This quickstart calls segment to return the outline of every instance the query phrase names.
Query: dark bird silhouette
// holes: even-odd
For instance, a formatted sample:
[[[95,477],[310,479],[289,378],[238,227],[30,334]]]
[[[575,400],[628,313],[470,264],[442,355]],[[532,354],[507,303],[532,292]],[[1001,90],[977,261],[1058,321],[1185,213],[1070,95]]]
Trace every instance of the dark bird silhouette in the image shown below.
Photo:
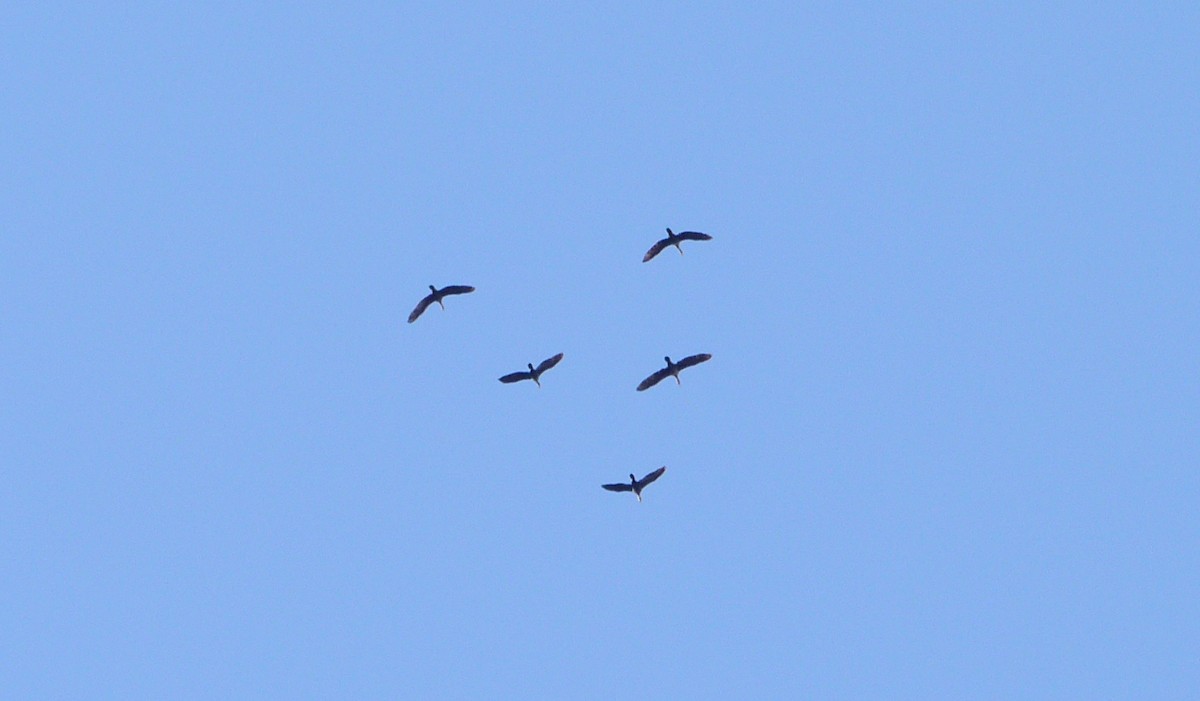
[[[508,374],[499,378],[499,381],[503,383],[513,383],[524,380],[533,380],[540,388],[540,376],[546,371],[552,368],[560,362],[564,356],[563,352],[541,362],[536,368],[531,364],[527,364],[528,371],[521,371]]]
[[[421,300],[413,310],[408,318],[408,323],[413,323],[434,302],[438,303],[441,308],[444,309],[443,298],[449,295],[465,294],[475,291],[475,287],[462,285],[450,285],[439,290],[433,285],[429,285],[431,292]]]
[[[684,240],[705,241],[713,239],[710,235],[698,232],[686,231],[676,234],[669,228],[666,229],[668,236],[658,241],[648,250],[643,259],[643,262],[647,262],[656,256],[668,246],[675,246],[682,256],[683,251],[679,243]]]
[[[634,492],[640,502],[642,501],[641,494],[642,490],[648,485],[658,479],[667,470],[665,465],[644,476],[641,480],[637,480],[634,474],[630,473],[630,483],[624,483],[603,484],[602,487],[607,490],[618,492],[625,492],[630,491]]]
[[[703,353],[686,357],[675,363],[668,357],[664,358],[667,363],[666,367],[655,372],[643,380],[637,387],[637,391],[643,391],[657,384],[668,376],[673,376],[679,385],[679,371],[707,361],[713,356],[707,353]]]

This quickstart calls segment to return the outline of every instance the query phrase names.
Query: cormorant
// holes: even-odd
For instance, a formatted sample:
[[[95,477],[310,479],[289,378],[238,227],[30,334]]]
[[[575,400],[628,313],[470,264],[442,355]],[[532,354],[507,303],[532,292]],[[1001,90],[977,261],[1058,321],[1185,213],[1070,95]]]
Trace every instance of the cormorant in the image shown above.
[[[630,483],[623,483],[603,484],[602,487],[607,490],[618,492],[623,492],[630,491],[634,492],[640,502],[642,501],[641,492],[645,487],[659,478],[666,471],[666,466],[663,466],[646,475],[640,480],[636,479],[635,475],[630,473]]]
[[[521,371],[508,374],[498,379],[503,383],[513,383],[524,380],[533,380],[540,388],[540,383],[539,378],[544,372],[552,368],[560,362],[564,356],[562,352],[541,362],[536,368],[531,364],[527,364],[529,371]]]
[[[668,357],[664,358],[667,363],[666,367],[655,372],[643,380],[637,387],[637,391],[643,391],[655,385],[668,376],[673,376],[679,385],[679,371],[707,361],[713,356],[707,353],[703,353],[686,357],[675,363]]]
[[[431,292],[422,299],[413,310],[408,319],[408,323],[413,323],[432,303],[437,302],[442,309],[444,309],[443,298],[449,295],[463,294],[472,292],[476,289],[472,286],[458,285],[450,285],[439,290],[433,285],[429,285]]]
[[[713,239],[710,235],[698,232],[687,231],[677,234],[673,233],[671,229],[666,229],[668,236],[658,241],[648,250],[643,259],[643,262],[647,262],[656,256],[668,246],[674,245],[682,256],[683,251],[679,243],[684,240],[705,241]]]

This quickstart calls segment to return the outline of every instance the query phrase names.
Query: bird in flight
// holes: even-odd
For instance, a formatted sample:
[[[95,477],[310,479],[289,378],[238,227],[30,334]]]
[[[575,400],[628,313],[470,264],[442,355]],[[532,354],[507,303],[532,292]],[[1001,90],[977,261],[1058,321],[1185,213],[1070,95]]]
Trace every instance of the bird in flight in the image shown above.
[[[637,387],[637,391],[643,391],[657,384],[668,376],[672,376],[676,379],[677,384],[681,384],[679,378],[679,371],[707,361],[713,356],[707,353],[701,353],[683,358],[677,363],[672,362],[669,356],[664,358],[668,366],[653,373],[642,381]]]
[[[540,388],[540,376],[546,371],[552,368],[560,362],[564,358],[564,353],[559,353],[554,356],[543,361],[535,368],[532,364],[527,364],[528,371],[521,371],[508,374],[499,378],[499,381],[503,383],[513,383],[524,380],[533,380]]]
[[[422,299],[416,306],[408,317],[408,323],[413,323],[432,303],[437,302],[442,309],[444,309],[443,298],[449,295],[465,294],[475,291],[475,287],[462,285],[450,285],[439,290],[433,285],[429,285],[431,292]]]
[[[679,242],[686,240],[703,241],[711,240],[713,237],[707,234],[698,232],[686,231],[676,234],[669,228],[666,229],[668,236],[658,241],[648,250],[643,259],[643,262],[647,262],[656,256],[668,246],[675,246],[682,256],[684,254]]]
[[[624,492],[631,491],[635,493],[639,502],[642,502],[641,492],[645,487],[659,478],[666,471],[666,466],[663,466],[647,474],[640,480],[636,479],[635,474],[630,474],[630,483],[624,483],[603,484],[602,487],[607,490],[617,492]]]

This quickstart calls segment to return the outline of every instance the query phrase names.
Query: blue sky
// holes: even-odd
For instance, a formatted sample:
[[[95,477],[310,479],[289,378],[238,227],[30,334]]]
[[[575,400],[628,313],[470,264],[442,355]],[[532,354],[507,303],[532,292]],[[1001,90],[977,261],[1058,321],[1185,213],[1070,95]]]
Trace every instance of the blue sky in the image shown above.
[[[1200,280],[1200,13],[1191,4],[1033,3],[818,6],[654,3],[571,8],[556,4],[264,3],[24,4],[3,8],[0,155],[0,450],[0,684],[11,698],[487,698],[1176,699],[1200,696],[1199,460]],[[642,394],[633,387],[663,359],[704,352],[714,360]],[[640,262],[666,227],[707,231],[715,240]],[[403,323],[429,284],[472,284],[479,290]],[[642,504],[598,485],[668,465]],[[566,358],[538,387],[495,379],[560,351]]]

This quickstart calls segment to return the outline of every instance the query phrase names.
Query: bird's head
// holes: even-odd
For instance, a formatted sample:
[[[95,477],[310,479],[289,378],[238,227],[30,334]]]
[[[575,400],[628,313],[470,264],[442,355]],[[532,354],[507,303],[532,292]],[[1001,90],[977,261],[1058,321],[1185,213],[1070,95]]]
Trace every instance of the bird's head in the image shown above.
[[[629,476],[632,483],[633,482],[637,482],[636,477],[632,472]]]
[[[670,229],[672,228],[667,227],[666,230],[668,236],[674,236],[673,231]]]
[[[431,291],[431,292],[435,293],[438,291],[437,290],[436,286],[432,285],[432,284],[428,286]]]
[[[527,363],[527,366],[528,370],[532,373],[534,370],[534,365],[533,367],[532,363]]]
[[[668,366],[672,365],[672,362],[669,356],[664,356],[664,360]]]

